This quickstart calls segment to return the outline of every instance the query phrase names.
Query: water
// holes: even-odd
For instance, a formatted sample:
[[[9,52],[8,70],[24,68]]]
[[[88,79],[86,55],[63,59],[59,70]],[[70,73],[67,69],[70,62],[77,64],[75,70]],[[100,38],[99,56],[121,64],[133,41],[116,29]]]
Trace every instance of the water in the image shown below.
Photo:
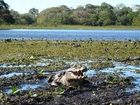
[[[117,74],[115,73],[121,74],[119,75],[126,78],[128,77],[132,77],[135,79],[131,82],[135,84],[136,85],[132,88],[126,88],[126,92],[136,92],[134,91],[140,92],[140,73],[138,73],[136,72],[138,71],[140,72],[140,66],[134,66],[125,64],[118,62],[114,62],[114,66],[116,67],[111,67],[102,69],[98,71],[94,70],[88,70],[85,74],[88,76],[86,77],[91,77],[97,74],[97,73],[104,72],[102,73],[113,74]]]
[[[124,64],[120,62],[113,62],[114,66],[115,67],[110,67],[98,70],[90,69],[91,62],[92,63],[94,63],[94,61],[79,61],[78,63],[85,65],[88,65],[88,68],[89,70],[83,74],[89,78],[97,75],[97,74],[102,72],[103,73],[110,74],[114,74],[118,73],[120,76],[125,78],[129,77],[133,77],[135,79],[131,82],[135,84],[135,86],[131,88],[126,88],[126,92],[140,92],[140,73],[137,72],[140,72],[140,64],[139,66],[135,66]],[[42,79],[44,80],[39,80],[39,82],[37,82],[29,84],[25,83],[26,84],[18,84],[18,86],[20,90],[20,91],[36,89],[42,87],[47,86],[48,82],[47,83],[47,79]],[[10,78],[16,75],[17,76],[24,75],[22,74],[26,74],[29,72],[10,72],[12,73],[0,75],[0,78]],[[60,71],[54,72],[50,72],[46,71],[42,74],[47,75],[54,74]],[[9,94],[11,91],[12,93],[12,89],[8,88],[7,89],[6,87],[5,92]],[[43,64],[46,63],[48,64],[48,62],[46,59],[43,63],[42,61]],[[69,62],[67,61],[66,63],[70,64],[74,62],[73,61]],[[30,75],[34,74],[32,73],[34,72],[30,73]],[[74,63],[76,63],[75,61]]]
[[[29,75],[32,75],[36,72],[32,71],[28,72],[30,71],[26,72],[23,71],[22,73],[22,71],[20,72],[12,72],[5,74],[0,75],[0,78],[11,78],[15,76]],[[48,75],[56,72],[51,72],[45,71],[41,74],[46,75]]]
[[[83,74],[89,78],[92,77],[96,75],[96,71],[94,70],[89,70]]]
[[[10,78],[16,76],[21,76],[24,75],[22,74],[27,75],[27,73],[21,73],[15,72],[11,72],[11,73],[0,75],[0,78]]]
[[[133,88],[126,88],[126,92],[131,92],[129,93],[136,92],[140,92],[140,78],[139,78],[134,81],[133,82],[136,86]]]
[[[19,88],[18,87],[19,91],[26,91],[33,90],[39,88],[46,87],[48,83],[48,80],[46,79],[42,79],[44,80],[40,80],[39,82],[34,83],[30,83],[26,84],[25,82],[25,84],[21,84],[18,86]],[[3,91],[5,91],[5,93],[10,94],[12,93],[12,88],[7,88]]]
[[[0,68],[12,68],[21,67],[22,68],[28,66],[26,65],[18,65],[7,63],[3,63],[5,64],[0,64]]]
[[[21,38],[28,39],[40,39],[57,40],[87,40],[91,39],[96,40],[130,40],[128,39],[135,40],[140,40],[140,30],[51,30],[35,29],[13,29],[9,30],[0,30],[0,39],[23,39]]]

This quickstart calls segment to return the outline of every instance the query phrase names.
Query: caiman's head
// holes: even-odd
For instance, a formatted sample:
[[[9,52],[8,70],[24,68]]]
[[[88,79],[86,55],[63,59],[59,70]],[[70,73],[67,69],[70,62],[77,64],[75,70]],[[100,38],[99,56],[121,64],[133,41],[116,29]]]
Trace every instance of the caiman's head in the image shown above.
[[[87,71],[87,68],[84,66],[77,65],[79,66],[74,66],[68,69],[61,72],[57,73],[54,75],[50,76],[50,78],[48,80],[49,84],[50,83],[52,84],[50,85],[57,86],[60,84],[67,85],[65,86],[71,85],[71,82],[75,82],[78,83],[80,79],[81,80],[82,80],[86,77],[83,76],[83,73]]]
[[[87,68],[85,66],[77,65],[75,66],[74,64],[74,66],[70,68],[66,71],[71,72],[76,76],[83,76],[83,73],[87,71]]]

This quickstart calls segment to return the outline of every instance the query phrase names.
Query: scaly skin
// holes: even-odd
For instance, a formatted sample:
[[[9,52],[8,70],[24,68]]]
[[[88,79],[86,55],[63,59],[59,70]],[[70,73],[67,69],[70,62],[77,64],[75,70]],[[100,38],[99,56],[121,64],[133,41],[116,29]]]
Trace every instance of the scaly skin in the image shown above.
[[[83,67],[77,68],[72,67],[68,69],[58,73],[54,75],[49,78],[48,82],[52,84],[50,85],[57,86],[60,84],[62,84],[66,86],[75,86],[81,83],[85,78],[85,76],[83,76],[83,72],[85,72],[87,70],[86,67],[82,66]]]

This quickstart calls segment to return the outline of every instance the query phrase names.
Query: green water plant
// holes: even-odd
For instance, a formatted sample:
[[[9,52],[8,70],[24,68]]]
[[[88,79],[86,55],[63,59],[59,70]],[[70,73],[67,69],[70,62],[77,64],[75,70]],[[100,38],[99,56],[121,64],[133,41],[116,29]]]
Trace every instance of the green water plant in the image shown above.
[[[0,41],[0,62],[2,63],[6,62],[22,64],[28,64],[32,63],[39,58],[43,57],[48,58],[57,58],[74,59],[76,58],[81,60],[84,59],[93,59],[112,60],[123,61],[130,57],[133,58],[140,55],[140,41],[93,41],[95,40],[81,41],[76,40],[72,41],[58,41],[38,40],[28,40],[18,41],[12,40],[12,42],[5,43],[5,41]],[[47,68],[53,70],[63,69],[65,66],[65,62],[58,62],[54,63],[56,64],[52,63],[49,65],[47,65]],[[79,45],[81,46],[75,47],[75,46]]]
[[[38,72],[40,75],[44,75],[44,71],[45,73],[44,69],[40,69],[42,70],[38,70],[40,71]]]
[[[11,88],[11,94],[16,94],[20,92],[20,89],[18,87],[14,86]]]

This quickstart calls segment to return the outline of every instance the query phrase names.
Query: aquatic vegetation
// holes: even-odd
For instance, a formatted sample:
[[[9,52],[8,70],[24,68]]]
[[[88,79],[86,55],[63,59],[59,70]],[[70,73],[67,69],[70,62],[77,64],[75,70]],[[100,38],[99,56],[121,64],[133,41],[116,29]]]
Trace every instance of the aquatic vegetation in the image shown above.
[[[56,93],[54,94],[60,95],[64,93],[65,89],[66,88],[62,86],[58,86],[60,87],[55,88],[53,93]]]
[[[38,72],[40,75],[44,75],[44,71],[45,72],[43,69]]]
[[[117,83],[121,84],[130,85],[133,79],[134,81],[134,78],[132,77],[122,78],[118,76],[120,75],[110,75],[107,77],[107,81],[105,82],[112,84],[117,84]]]
[[[93,40],[85,41],[53,41],[43,40],[45,41],[35,40],[37,41],[32,40],[30,41],[26,40],[17,41],[13,40],[12,42],[5,43],[4,41],[0,41],[0,62],[11,62],[21,64],[29,64],[32,62],[33,64],[33,62],[41,57],[50,58],[58,58],[73,59],[77,58],[78,59],[99,59],[112,60],[116,60],[123,61],[130,57],[132,57],[132,58],[140,55],[140,42],[138,41],[91,41]],[[30,57],[34,56],[33,57],[33,58]],[[78,48],[77,46],[78,44]]]
[[[11,88],[11,94],[16,94],[21,91],[20,90],[18,87],[14,86]]]
[[[111,67],[114,67],[113,63],[108,61],[98,61],[94,63],[91,65],[91,68],[99,70],[100,69]]]

